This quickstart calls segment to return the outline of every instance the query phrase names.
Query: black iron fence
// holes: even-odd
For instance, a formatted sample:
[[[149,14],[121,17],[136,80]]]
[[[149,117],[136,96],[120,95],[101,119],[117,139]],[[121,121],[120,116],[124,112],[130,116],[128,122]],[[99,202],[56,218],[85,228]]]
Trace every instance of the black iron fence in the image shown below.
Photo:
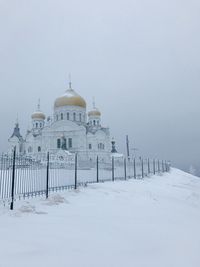
[[[47,199],[50,192],[68,189],[76,189],[80,186],[85,186],[89,183],[95,183],[119,180],[126,180],[131,178],[140,179],[153,175],[165,172],[169,172],[170,168],[170,164],[166,161],[161,160],[139,159],[131,159],[111,157],[110,162],[105,163],[99,160],[98,155],[95,164],[91,168],[91,163],[85,164],[83,169],[83,166],[79,160],[78,154],[74,154],[74,160],[69,163],[62,163],[64,161],[54,160],[48,152],[46,160],[41,161],[28,157],[17,155],[15,149],[12,155],[2,155],[0,159],[0,204],[4,205],[9,204],[11,209],[13,209],[14,201],[27,198],[44,195]]]

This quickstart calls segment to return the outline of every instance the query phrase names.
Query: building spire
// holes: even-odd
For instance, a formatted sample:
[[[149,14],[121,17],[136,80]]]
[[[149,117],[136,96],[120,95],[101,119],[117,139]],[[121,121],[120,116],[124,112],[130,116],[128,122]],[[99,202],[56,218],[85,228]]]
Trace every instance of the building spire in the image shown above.
[[[93,103],[92,101],[93,105],[93,109],[97,108],[95,106],[95,97],[93,97]]]
[[[24,140],[23,139],[20,133],[19,123],[17,122],[16,122],[12,136],[10,138],[16,137],[20,140]]]
[[[38,100],[37,111],[40,111],[40,105],[41,107],[40,102],[40,97]]]
[[[19,124],[18,114],[17,112],[16,121],[15,125],[18,126]]]
[[[69,73],[69,87],[70,91],[72,88],[71,75],[71,73]]]

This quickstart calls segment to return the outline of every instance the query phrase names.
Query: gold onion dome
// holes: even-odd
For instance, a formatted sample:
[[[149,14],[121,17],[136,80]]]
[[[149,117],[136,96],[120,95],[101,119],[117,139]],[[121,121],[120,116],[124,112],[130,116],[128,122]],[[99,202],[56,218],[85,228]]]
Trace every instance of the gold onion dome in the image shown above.
[[[40,119],[45,120],[46,117],[45,117],[44,113],[40,112],[41,111],[37,111],[33,113],[31,117],[33,118],[31,119]]]
[[[55,108],[66,106],[78,106],[84,108],[86,108],[86,103],[84,99],[74,91],[71,87],[71,83],[70,81],[69,88],[70,89],[67,89],[64,95],[56,99],[54,105]]]
[[[88,111],[88,116],[101,116],[101,112],[96,108],[94,109],[89,112]]]
[[[41,120],[45,120],[46,116],[45,115],[40,109],[40,101],[39,99],[38,108],[37,106],[37,111],[34,112],[31,117],[33,120],[37,120],[37,119]]]
[[[101,111],[100,113],[99,109],[97,109],[95,105],[95,101],[93,98],[93,109],[92,110],[88,112],[88,116],[101,116]]]

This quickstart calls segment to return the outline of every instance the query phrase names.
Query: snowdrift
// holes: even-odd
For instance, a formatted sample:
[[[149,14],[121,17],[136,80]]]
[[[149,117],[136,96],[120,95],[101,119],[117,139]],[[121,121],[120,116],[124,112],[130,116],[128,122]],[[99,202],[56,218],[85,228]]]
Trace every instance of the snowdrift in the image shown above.
[[[200,267],[200,179],[176,169],[172,169],[171,173],[144,179],[112,182],[91,185],[86,188],[81,188],[76,191],[51,194],[49,200],[39,199],[31,199],[27,201],[17,201],[13,212],[9,211],[7,207],[0,209],[0,267],[22,266],[37,267],[44,266],[75,267],[144,267]]]

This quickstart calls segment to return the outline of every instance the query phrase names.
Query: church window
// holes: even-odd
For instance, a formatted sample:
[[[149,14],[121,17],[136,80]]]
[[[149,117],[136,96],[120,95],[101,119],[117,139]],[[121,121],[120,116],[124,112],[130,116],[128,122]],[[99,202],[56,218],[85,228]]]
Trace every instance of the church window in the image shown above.
[[[72,138],[69,138],[68,141],[68,147],[71,148],[72,148]]]
[[[42,123],[40,123],[40,128],[42,128]]]
[[[67,112],[67,120],[69,120],[69,112]]]
[[[42,147],[38,146],[38,152],[41,152],[41,148]]]
[[[97,125],[99,125],[99,121],[97,121]]]
[[[67,149],[67,143],[66,138],[62,138],[62,149],[65,150]]]
[[[73,120],[76,121],[76,113],[73,113]]]
[[[59,139],[57,139],[57,148],[61,148],[61,140]]]
[[[105,147],[103,143],[99,143],[98,145],[98,149],[103,150],[104,150]]]
[[[81,123],[82,119],[82,116],[80,112],[79,116],[79,120]]]
[[[63,120],[63,113],[61,113],[61,120]]]
[[[33,152],[32,151],[32,147],[29,147],[28,150],[29,153]]]
[[[89,149],[92,149],[92,144],[89,144]]]
[[[93,121],[93,125],[96,125],[96,121],[94,119]]]
[[[38,128],[38,123],[36,123],[36,128]]]
[[[56,119],[58,122],[58,115],[56,115]]]

